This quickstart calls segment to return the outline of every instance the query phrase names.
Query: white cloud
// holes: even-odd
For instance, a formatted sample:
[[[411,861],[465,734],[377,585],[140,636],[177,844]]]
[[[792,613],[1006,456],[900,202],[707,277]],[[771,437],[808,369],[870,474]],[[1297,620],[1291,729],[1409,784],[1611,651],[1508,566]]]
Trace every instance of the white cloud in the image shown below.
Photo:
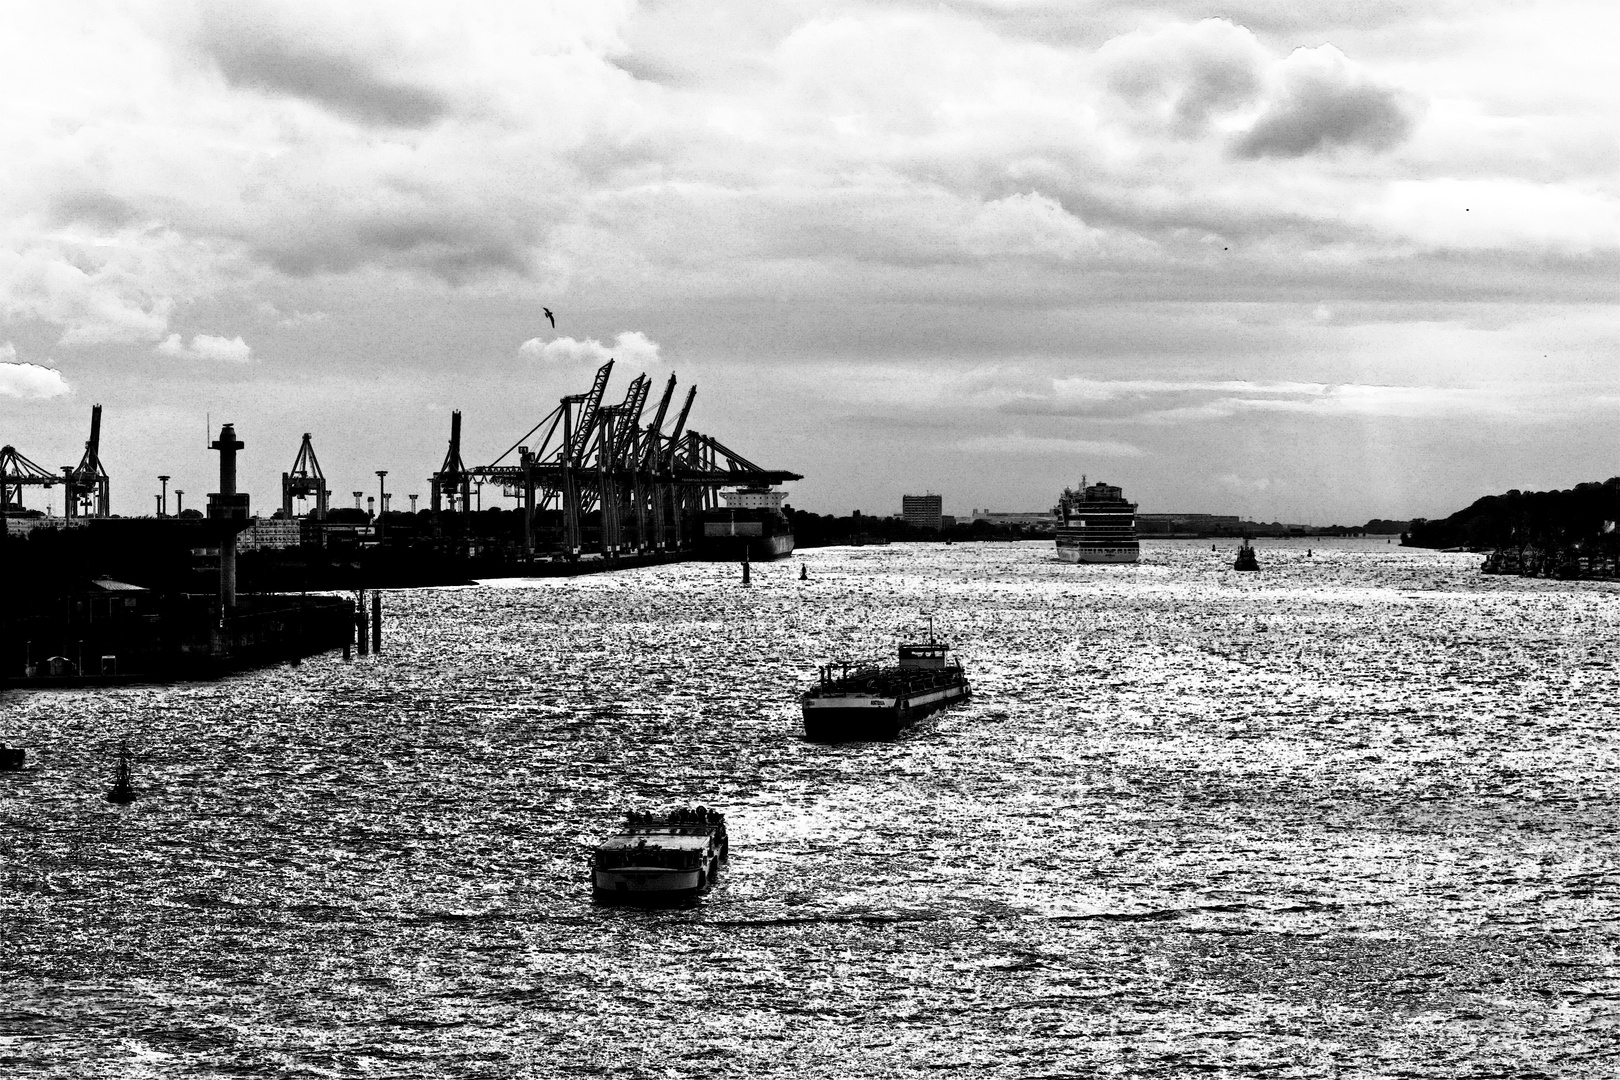
[[[984,203],[963,232],[963,244],[970,252],[980,255],[1010,257],[1027,256],[1056,258],[1062,260],[1098,254],[1101,249],[1101,231],[1089,227],[1076,215],[1070,213],[1056,200],[1031,191]]]
[[[247,363],[252,359],[250,346],[239,336],[232,338],[203,334],[193,335],[189,346],[185,345],[180,334],[174,332],[158,344],[153,351],[163,355],[179,359],[233,363]]]
[[[34,318],[62,327],[61,343],[69,345],[154,340],[163,334],[174,306],[173,292],[181,291],[162,265],[165,252],[70,243],[60,239],[54,243],[9,248],[0,242],[0,317],[10,320]]]
[[[1377,202],[1354,208],[1351,216],[1393,238],[1433,249],[1460,251],[1518,250],[1582,254],[1620,250],[1620,194],[1567,183],[1539,183],[1509,178],[1473,179],[1440,178],[1395,181],[1386,186]]]
[[[71,388],[58,370],[48,367],[27,363],[19,363],[14,345],[9,341],[0,346],[0,396],[27,399],[47,399],[62,396],[71,392]]]
[[[522,356],[545,363],[599,366],[610,359],[633,368],[657,365],[659,358],[659,345],[640,331],[625,331],[618,334],[611,346],[605,345],[596,339],[577,340],[571,337],[559,337],[546,342],[536,337],[525,341],[517,349]]]
[[[1083,415],[1166,424],[1219,420],[1246,413],[1292,413],[1321,416],[1366,416],[1428,418],[1511,414],[1540,403],[1540,396],[1517,387],[1500,385],[1451,386],[1201,379],[1172,380],[1070,378],[1054,380],[1051,404],[1046,410],[1021,401],[1015,411]]]
[[[1021,433],[982,436],[966,440],[957,445],[959,449],[972,453],[1024,455],[1046,455],[1057,454],[1114,457],[1140,457],[1145,455],[1141,448],[1116,440],[1083,440],[1030,435]]]

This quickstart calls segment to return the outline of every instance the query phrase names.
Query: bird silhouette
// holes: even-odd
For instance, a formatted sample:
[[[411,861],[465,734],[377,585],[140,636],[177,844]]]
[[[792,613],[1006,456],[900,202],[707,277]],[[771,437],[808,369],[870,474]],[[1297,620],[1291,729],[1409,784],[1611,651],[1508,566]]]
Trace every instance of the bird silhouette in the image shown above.
[[[555,319],[553,314],[549,308],[542,307],[543,313],[550,323],[553,329],[555,329]]]

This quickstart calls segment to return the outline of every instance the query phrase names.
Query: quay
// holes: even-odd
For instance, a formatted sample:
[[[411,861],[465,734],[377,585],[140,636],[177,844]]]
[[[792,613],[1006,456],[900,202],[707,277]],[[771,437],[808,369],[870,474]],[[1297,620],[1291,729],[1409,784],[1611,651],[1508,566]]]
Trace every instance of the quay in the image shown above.
[[[677,381],[672,373],[647,421],[651,383],[645,373],[632,380],[621,403],[604,402],[613,361],[599,367],[588,391],[562,396],[557,407],[486,466],[464,464],[461,411],[452,411],[448,452],[432,477],[428,508],[393,511],[384,470],[375,470],[379,491],[363,510],[360,490],[352,507],[335,507],[310,434],[305,432],[291,469],[282,475],[280,508],[267,519],[252,515],[249,495],[237,489],[237,457],[246,445],[227,422],[209,448],[218,453],[219,483],[203,511],[183,508],[184,491],[175,488],[176,512],[169,514],[169,474],[160,475],[155,517],[117,517],[110,512],[110,478],[100,459],[102,406],[92,408],[90,434],[78,465],[53,474],[9,445],[0,448],[0,566],[6,567],[6,602],[0,606],[0,686],[104,685],[130,681],[206,677],[337,649],[366,651],[365,612],[345,597],[310,595],[408,587],[464,585],[488,578],[570,576],[704,559],[770,559],[793,551],[791,527],[774,484],[803,478],[798,473],[761,468],[712,437],[687,427],[697,388],[691,387],[670,423]],[[64,513],[56,518],[23,507],[25,489],[63,487]],[[494,487],[517,506],[484,508],[482,488]]]

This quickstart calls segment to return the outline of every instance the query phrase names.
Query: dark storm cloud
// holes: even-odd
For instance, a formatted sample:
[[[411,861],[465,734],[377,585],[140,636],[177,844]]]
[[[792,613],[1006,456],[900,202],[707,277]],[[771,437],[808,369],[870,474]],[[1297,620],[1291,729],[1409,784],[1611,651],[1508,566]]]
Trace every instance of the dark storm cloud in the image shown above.
[[[418,128],[433,124],[449,110],[449,100],[437,90],[412,84],[380,70],[378,61],[349,56],[314,37],[288,31],[265,20],[239,14],[233,9],[206,22],[200,40],[201,47],[231,85],[301,99],[361,124]]]
[[[421,271],[451,283],[463,283],[495,272],[526,273],[530,268],[530,249],[536,238],[533,228],[521,223],[466,210],[404,212],[395,210],[308,222],[302,230],[262,237],[256,252],[280,271],[298,277],[333,272],[344,272],[368,265]]]
[[[1400,92],[1372,83],[1353,71],[1340,53],[1329,45],[1315,50],[1299,50],[1285,64],[1282,93],[1232,147],[1235,156],[1251,159],[1266,157],[1296,158],[1337,147],[1358,146],[1373,150],[1387,150],[1408,136],[1414,123]]]
[[[1261,90],[1262,73],[1267,57],[1250,32],[1225,20],[1212,19],[1195,24],[1170,26],[1150,33],[1126,35],[1105,45],[1099,53],[1111,90],[1133,104],[1164,111],[1175,133],[1189,137],[1203,132],[1212,116],[1251,102]]]
[[[81,223],[115,229],[131,223],[139,216],[137,210],[126,201],[105,191],[80,189],[58,192],[52,200],[52,214],[55,221],[62,223]]]

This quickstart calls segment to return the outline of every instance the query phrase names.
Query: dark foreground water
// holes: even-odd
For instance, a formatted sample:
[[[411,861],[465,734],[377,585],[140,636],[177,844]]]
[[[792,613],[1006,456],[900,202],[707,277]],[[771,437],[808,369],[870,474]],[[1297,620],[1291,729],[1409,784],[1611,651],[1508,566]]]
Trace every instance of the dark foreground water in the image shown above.
[[[20,1076],[542,1077],[1620,1076],[1620,847],[1617,825],[1620,598],[1610,586],[1481,578],[1476,557],[1407,551],[1378,540],[1262,545],[1263,574],[1237,575],[1203,542],[1148,544],[1138,567],[1062,566],[1047,544],[826,549],[757,569],[749,590],[731,566],[693,565],[479,588],[388,594],[386,653],[347,664],[332,657],[210,685],[14,695],[0,706],[0,738],[30,747],[38,766],[0,778],[0,1074]],[[960,648],[977,696],[893,743],[830,748],[800,741],[795,696],[824,658],[889,652],[929,609]],[[584,856],[626,811],[687,802],[723,808],[733,837],[731,872],[696,909],[660,913],[591,907]],[[143,799],[125,809],[103,802],[118,741],[137,748]]]

